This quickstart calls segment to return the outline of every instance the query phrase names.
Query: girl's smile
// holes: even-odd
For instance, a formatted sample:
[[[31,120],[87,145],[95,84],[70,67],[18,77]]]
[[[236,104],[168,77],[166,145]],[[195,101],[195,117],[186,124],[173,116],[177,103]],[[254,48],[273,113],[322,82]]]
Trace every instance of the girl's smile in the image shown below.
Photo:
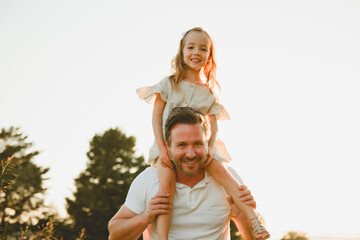
[[[187,67],[194,70],[201,70],[202,67],[206,64],[210,54],[210,41],[207,36],[203,33],[194,31],[195,32],[190,32],[186,38],[185,44],[183,50],[183,55],[184,59],[183,60]]]

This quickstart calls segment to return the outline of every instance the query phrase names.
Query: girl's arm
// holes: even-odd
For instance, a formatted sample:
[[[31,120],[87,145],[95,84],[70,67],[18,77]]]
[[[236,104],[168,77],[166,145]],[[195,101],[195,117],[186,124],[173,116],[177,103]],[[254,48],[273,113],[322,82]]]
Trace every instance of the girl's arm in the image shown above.
[[[206,163],[206,165],[209,164],[212,158],[215,147],[218,131],[218,126],[216,117],[213,113],[213,115],[208,115],[210,124],[211,134],[208,145],[208,160]]]
[[[154,133],[156,143],[159,150],[159,159],[161,164],[165,167],[173,168],[173,165],[170,159],[170,157],[164,141],[162,123],[162,119],[163,113],[166,103],[161,97],[159,93],[156,93],[156,98],[154,104],[152,120],[153,131]]]

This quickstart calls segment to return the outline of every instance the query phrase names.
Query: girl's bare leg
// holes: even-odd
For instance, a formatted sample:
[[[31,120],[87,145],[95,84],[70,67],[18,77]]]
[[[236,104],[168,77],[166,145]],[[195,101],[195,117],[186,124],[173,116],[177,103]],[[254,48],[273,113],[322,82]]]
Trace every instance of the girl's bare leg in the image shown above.
[[[174,195],[175,195],[176,179],[176,175],[174,169],[163,167],[159,161],[156,165],[157,170],[159,178],[159,192],[165,193],[169,193],[169,195],[171,203],[172,203]],[[160,240],[167,240],[171,221],[171,212],[170,214],[164,215],[158,215],[157,218],[157,223],[158,235]]]
[[[237,207],[244,213],[248,220],[258,217],[256,211],[252,207],[247,205],[239,199],[239,195],[240,191],[239,190],[240,184],[233,176],[224,166],[224,165],[214,159],[213,159],[210,164],[206,167],[206,171],[213,177],[216,182],[223,186],[225,190],[232,198]],[[269,234],[266,230],[253,237],[256,239],[264,239],[268,238]]]

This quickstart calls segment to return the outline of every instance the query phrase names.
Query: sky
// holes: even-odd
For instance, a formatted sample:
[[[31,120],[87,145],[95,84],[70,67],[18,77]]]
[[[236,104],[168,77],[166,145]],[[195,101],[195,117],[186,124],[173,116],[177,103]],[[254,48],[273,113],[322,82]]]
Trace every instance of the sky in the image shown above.
[[[65,197],[71,197],[74,180],[86,166],[90,138],[108,129],[117,127],[129,136],[135,136],[137,154],[147,157],[149,148],[153,141],[151,122],[152,106],[140,100],[135,93],[135,88],[152,85],[171,73],[170,61],[175,56],[182,33],[193,27],[201,26],[213,37],[218,63],[217,77],[221,87],[220,100],[230,114],[231,120],[219,123],[219,136],[225,143],[233,159],[231,165],[236,169],[252,192],[258,204],[258,209],[266,219],[268,230],[275,236],[294,230],[308,233],[333,235],[352,234],[360,238],[359,218],[360,212],[359,169],[360,147],[360,1],[353,0],[255,1],[230,0],[226,1],[203,0],[193,1],[97,0],[59,1],[37,0],[31,1],[3,0],[0,4],[0,128],[18,126],[41,153],[34,161],[44,167],[50,167],[47,200],[64,215]]]

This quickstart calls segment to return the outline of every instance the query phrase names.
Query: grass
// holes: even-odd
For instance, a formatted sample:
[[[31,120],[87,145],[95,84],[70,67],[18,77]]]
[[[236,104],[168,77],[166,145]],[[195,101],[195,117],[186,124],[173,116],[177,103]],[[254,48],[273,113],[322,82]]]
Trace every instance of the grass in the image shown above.
[[[34,232],[32,232],[27,226],[25,230],[21,230],[20,236],[16,239],[19,240],[63,240],[63,238],[56,238],[54,235],[54,228],[56,224],[57,223],[53,220],[55,219],[51,219],[44,225],[46,226],[39,227],[38,231]],[[76,240],[85,240],[85,229],[83,228],[79,236]]]
[[[15,157],[11,156],[13,157],[8,157],[7,160],[1,160],[1,164],[0,183],[0,193],[5,193],[6,190],[11,186],[11,182],[17,177],[17,174],[13,173],[13,166],[14,168],[13,158]]]
[[[25,229],[20,229],[19,235],[16,240],[63,240],[63,237],[59,238],[55,237],[55,233],[54,231],[56,223],[52,217],[45,225],[39,226],[36,231],[31,231],[28,225]],[[13,172],[14,162],[13,163],[14,156],[6,158],[8,160],[1,160],[0,186],[0,197],[5,194],[6,190],[10,188],[12,182],[16,179],[17,175]],[[85,240],[85,229],[83,228],[79,235],[79,237],[75,240]],[[0,235],[0,240],[5,240],[5,237]],[[0,233],[2,232],[0,228]]]

